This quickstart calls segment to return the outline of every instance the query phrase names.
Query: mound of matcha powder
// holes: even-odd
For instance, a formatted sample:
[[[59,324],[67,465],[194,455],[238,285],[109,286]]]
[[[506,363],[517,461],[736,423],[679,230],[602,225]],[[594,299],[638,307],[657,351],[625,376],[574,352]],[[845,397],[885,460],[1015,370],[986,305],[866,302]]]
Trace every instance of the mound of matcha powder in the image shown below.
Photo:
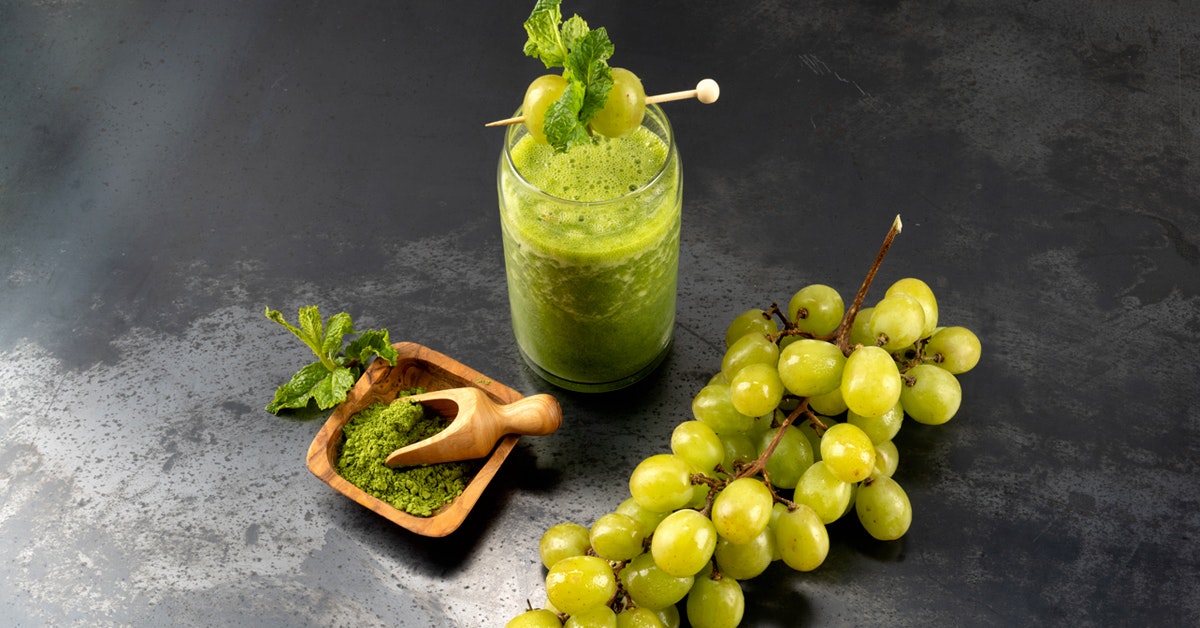
[[[445,427],[444,421],[418,403],[407,401],[405,397],[422,391],[405,391],[389,404],[379,403],[369,406],[353,416],[343,428],[343,442],[335,469],[345,479],[368,493],[414,516],[427,517],[462,493],[471,476],[471,465],[465,462],[456,462],[404,468],[390,468],[383,463],[394,450],[433,435]]]

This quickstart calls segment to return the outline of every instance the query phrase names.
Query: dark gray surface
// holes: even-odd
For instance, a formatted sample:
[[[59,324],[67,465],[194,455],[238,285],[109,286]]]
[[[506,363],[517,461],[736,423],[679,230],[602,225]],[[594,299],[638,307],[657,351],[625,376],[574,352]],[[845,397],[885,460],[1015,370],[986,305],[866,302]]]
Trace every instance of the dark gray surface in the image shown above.
[[[672,426],[690,416],[689,399],[719,365],[723,328],[732,315],[822,281],[852,296],[894,214],[906,222],[878,281],[917,275],[936,288],[944,322],[972,327],[984,340],[984,361],[963,380],[966,400],[957,418],[942,428],[905,427],[898,476],[915,505],[914,527],[899,543],[870,543],[854,525],[834,525],[831,557],[816,573],[798,575],[778,566],[747,585],[747,625],[1194,625],[1200,622],[1199,410],[1200,290],[1200,10],[1194,2],[1066,1],[568,2],[567,8],[608,29],[618,48],[614,64],[635,69],[652,92],[686,89],[706,75],[722,82],[717,105],[671,104],[686,175],[678,326],[673,354],[653,378],[620,394],[589,396],[552,391],[521,363],[510,334],[493,180],[502,135],[480,124],[510,113],[541,65],[520,55],[530,1],[489,3],[90,2],[0,2],[0,583],[0,625],[497,625],[543,595],[536,538],[560,519],[588,524],[624,498],[626,475],[641,457],[664,450]],[[304,470],[303,456],[322,419],[281,419],[262,412],[273,390],[306,360],[303,347],[261,315],[266,305],[289,313],[313,303],[441,351],[523,392],[557,392],[567,416],[560,434],[524,440],[464,527],[443,541],[414,536],[334,493]]]

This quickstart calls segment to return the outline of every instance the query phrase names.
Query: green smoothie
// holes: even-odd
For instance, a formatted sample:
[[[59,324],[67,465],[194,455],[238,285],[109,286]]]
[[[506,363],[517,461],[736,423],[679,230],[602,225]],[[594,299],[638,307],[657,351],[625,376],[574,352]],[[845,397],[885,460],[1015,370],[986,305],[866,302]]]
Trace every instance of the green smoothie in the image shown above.
[[[542,376],[565,388],[577,390],[610,390],[632,383],[656,367],[671,345],[675,309],[681,204],[681,171],[668,124],[659,107],[647,107],[644,125],[623,138],[607,139],[557,154],[519,129],[511,129],[499,172],[501,216],[509,295],[515,336],[523,355]]]

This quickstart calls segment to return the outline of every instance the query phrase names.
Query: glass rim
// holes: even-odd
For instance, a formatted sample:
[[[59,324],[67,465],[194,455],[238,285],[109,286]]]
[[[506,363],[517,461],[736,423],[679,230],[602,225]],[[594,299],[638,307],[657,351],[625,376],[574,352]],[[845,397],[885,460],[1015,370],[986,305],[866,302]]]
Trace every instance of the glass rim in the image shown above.
[[[520,123],[512,125],[506,130],[503,151],[503,155],[507,168],[514,176],[521,186],[534,193],[558,203],[573,206],[601,206],[621,202],[631,197],[641,194],[659,182],[665,175],[676,151],[674,131],[664,111],[656,104],[647,104],[646,109],[647,115],[651,115],[660,122],[666,134],[667,146],[666,158],[658,169],[645,183],[634,189],[613,198],[593,201],[581,201],[560,197],[543,190],[525,178],[513,162],[511,149],[516,143],[513,139],[524,125]],[[522,115],[519,107],[514,116]],[[640,126],[646,126],[644,121]]]

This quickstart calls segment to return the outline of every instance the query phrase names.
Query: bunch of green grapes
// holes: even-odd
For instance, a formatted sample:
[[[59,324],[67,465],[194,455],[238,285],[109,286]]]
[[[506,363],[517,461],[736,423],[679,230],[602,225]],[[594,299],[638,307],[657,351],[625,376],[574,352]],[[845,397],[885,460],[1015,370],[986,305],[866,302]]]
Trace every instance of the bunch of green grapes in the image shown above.
[[[828,524],[852,513],[873,538],[893,541],[907,532],[912,519],[912,507],[903,487],[892,478],[900,458],[894,440],[906,417],[931,426],[950,421],[960,406],[962,390],[956,376],[976,366],[982,348],[976,335],[964,327],[938,327],[938,304],[930,287],[920,279],[906,278],[893,283],[873,307],[847,311],[837,290],[817,283],[798,290],[785,308],[751,309],[737,316],[727,328],[721,368],[693,398],[691,419],[680,423],[670,436],[670,453],[655,453],[639,463],[629,476],[629,498],[587,528],[575,523],[556,524],[543,535],[538,548],[546,569],[547,607],[522,613],[507,624],[511,627],[573,626],[678,627],[681,611],[695,628],[738,626],[745,604],[739,582],[759,575],[776,559],[801,572],[819,568],[829,551]]]

